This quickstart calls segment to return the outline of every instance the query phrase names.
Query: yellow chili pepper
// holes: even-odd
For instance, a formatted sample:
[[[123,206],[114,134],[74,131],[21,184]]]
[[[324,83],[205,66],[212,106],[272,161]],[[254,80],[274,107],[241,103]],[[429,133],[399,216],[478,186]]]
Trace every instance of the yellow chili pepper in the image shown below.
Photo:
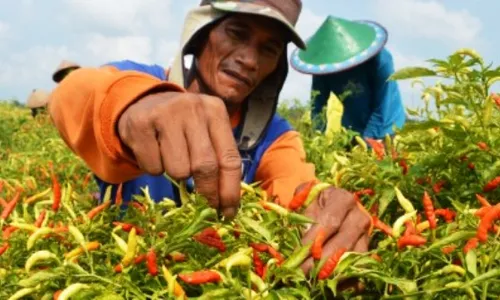
[[[40,261],[55,260],[59,262],[57,256],[53,253],[49,251],[45,250],[41,250],[41,251],[36,252],[30,256],[27,260],[25,264],[25,269],[27,273],[28,273],[35,264]]]
[[[36,241],[42,237],[43,236],[49,234],[53,232],[53,229],[48,227],[44,227],[37,229],[29,238],[27,242],[27,250],[29,250],[35,245]]]
[[[51,188],[47,188],[47,189],[30,197],[25,199],[24,202],[26,204],[30,204],[35,202],[46,196],[51,192]]]
[[[130,231],[128,238],[127,249],[125,255],[122,260],[122,264],[126,267],[130,265],[133,261],[135,257],[137,245],[137,239],[136,230],[134,226]]]

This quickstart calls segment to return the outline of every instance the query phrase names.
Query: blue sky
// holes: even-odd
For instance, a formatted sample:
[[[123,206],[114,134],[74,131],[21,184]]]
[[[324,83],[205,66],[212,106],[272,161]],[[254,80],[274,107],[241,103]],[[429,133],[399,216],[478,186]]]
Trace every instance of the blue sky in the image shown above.
[[[198,4],[198,0],[17,0],[0,0],[0,99],[16,98],[23,102],[32,88],[53,89],[51,74],[61,59],[70,59],[87,66],[97,66],[111,60],[127,58],[147,63],[155,63],[167,66],[177,48],[183,17],[190,8]],[[368,19],[377,21],[388,28],[390,37],[387,46],[392,52],[397,68],[422,64],[424,60],[431,58],[442,58],[463,47],[473,47],[488,61],[500,66],[500,42],[496,28],[498,28],[497,14],[500,9],[500,1],[495,0],[303,0],[304,8],[297,29],[306,40],[329,15],[353,19]],[[281,95],[283,99],[297,98],[303,101],[309,97],[311,77],[291,70]],[[406,106],[413,107],[420,105],[419,92],[410,89],[408,82],[401,82],[401,88]]]

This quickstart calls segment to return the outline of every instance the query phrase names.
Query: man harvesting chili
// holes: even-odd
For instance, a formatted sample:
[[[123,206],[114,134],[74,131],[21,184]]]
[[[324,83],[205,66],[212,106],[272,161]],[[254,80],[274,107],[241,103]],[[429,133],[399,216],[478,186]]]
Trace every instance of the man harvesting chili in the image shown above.
[[[176,57],[168,74],[159,65],[146,65],[127,60],[110,63],[100,68],[82,68],[72,71],[53,92],[49,108],[52,118],[62,137],[73,151],[83,158],[96,175],[102,194],[108,185],[113,185],[113,195],[121,183],[124,201],[130,200],[132,194],[142,194],[141,187],[148,186],[151,197],[159,202],[165,197],[179,201],[179,191],[162,175],[165,171],[172,178],[188,182],[226,217],[233,217],[239,208],[240,182],[261,182],[261,186],[283,206],[288,206],[295,194],[315,179],[314,166],[305,162],[305,154],[299,134],[291,128],[287,121],[276,114],[277,101],[288,71],[286,44],[291,41],[299,47],[304,47],[304,43],[294,29],[302,7],[301,0],[212,1],[203,0],[200,6],[190,11],[185,21],[180,52]],[[356,203],[352,195],[342,189],[328,188],[307,209],[305,214],[318,222],[305,233],[303,243],[313,241],[320,225],[324,229],[326,237],[323,253],[325,258],[341,247],[364,252],[367,248],[370,219]],[[184,57],[191,54],[194,58],[191,67],[184,69]],[[312,257],[302,266],[307,272],[313,262]]]

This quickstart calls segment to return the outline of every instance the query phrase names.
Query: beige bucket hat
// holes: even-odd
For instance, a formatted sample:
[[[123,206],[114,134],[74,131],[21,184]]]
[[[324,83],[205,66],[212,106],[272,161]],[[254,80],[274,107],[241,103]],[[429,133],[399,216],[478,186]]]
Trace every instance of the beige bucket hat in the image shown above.
[[[69,71],[77,69],[81,67],[80,65],[74,62],[67,60],[62,60],[59,65],[56,69],[52,76],[53,81],[57,83],[59,83],[65,76]]]
[[[32,109],[34,108],[38,108],[45,107],[48,103],[49,98],[50,94],[48,91],[41,89],[33,89],[33,90],[28,97],[26,104],[27,107]]]

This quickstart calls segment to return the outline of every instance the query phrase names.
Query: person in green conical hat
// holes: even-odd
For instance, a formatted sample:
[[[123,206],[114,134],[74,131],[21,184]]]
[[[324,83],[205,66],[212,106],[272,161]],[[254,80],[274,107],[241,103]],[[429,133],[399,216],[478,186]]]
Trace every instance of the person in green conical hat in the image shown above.
[[[398,85],[395,81],[388,81],[389,76],[394,72],[393,59],[391,54],[385,47],[388,35],[386,30],[380,25],[371,21],[352,21],[329,16],[306,43],[307,50],[298,49],[294,51],[290,59],[291,66],[299,72],[312,75],[312,92],[318,95],[314,98],[311,116],[315,129],[323,131],[325,126],[321,113],[326,105],[331,92],[343,99],[344,112],[342,118],[342,126],[355,131],[365,138],[383,139],[386,134],[394,135],[394,126],[401,128],[406,122],[405,110]]]

